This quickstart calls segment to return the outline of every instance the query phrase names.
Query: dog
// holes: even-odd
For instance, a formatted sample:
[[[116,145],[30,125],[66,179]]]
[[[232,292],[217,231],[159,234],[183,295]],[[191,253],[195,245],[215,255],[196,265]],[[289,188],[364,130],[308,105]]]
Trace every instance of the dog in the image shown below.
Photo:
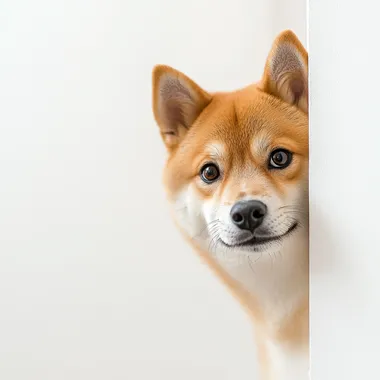
[[[168,154],[163,180],[174,221],[185,238],[246,309],[253,322],[261,379],[300,380],[309,378],[309,289],[308,190],[308,54],[296,35],[289,29],[279,34],[273,44],[263,68],[263,75],[259,81],[232,92],[209,93],[183,73],[165,65],[156,65],[153,70],[153,113]]]

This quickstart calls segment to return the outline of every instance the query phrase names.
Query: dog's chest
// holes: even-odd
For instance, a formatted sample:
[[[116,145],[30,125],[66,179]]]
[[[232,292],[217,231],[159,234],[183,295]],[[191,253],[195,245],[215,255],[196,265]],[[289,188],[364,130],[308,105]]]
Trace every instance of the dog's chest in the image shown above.
[[[226,257],[218,261],[228,274],[243,286],[245,290],[253,296],[261,312],[265,315],[266,325],[276,330],[287,316],[291,315],[297,308],[305,294],[303,283],[299,281],[299,273],[292,269],[293,277],[286,276],[286,263],[280,255],[276,257],[263,257],[259,254],[255,256],[243,256],[238,259],[235,255],[235,259]],[[307,347],[295,349],[267,339],[264,344],[266,364],[261,363],[265,367],[263,372],[267,375],[262,380],[309,380],[309,360]]]
[[[267,341],[265,345],[268,365],[264,370],[265,375],[264,380],[305,380],[309,379],[309,354],[307,349],[300,349],[296,350],[282,345],[276,342]]]

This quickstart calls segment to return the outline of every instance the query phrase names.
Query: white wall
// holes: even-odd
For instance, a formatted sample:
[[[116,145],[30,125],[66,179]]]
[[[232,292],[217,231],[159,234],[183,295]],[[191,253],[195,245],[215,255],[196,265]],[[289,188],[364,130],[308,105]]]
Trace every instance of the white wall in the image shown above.
[[[258,79],[272,40],[281,29],[292,27],[305,39],[305,1],[294,1],[294,10],[285,14],[280,1],[259,0],[249,1],[192,0],[132,1],[49,0],[19,1],[3,0],[0,7],[1,48],[0,93],[1,106],[0,121],[0,378],[6,380],[160,379],[241,380],[254,378],[256,368],[250,324],[238,305],[183,242],[169,219],[160,180],[165,155],[151,112],[150,76],[153,64],[166,63],[186,72],[206,88],[212,90],[230,90]]]
[[[310,185],[311,219],[311,341],[312,380],[359,379],[379,379],[380,300],[379,293],[380,284],[379,267],[380,262],[379,231],[380,194],[379,143],[380,139],[378,90],[380,81],[376,71],[378,59],[378,15],[376,3],[368,0],[358,2],[339,0],[323,0],[310,2],[310,13],[311,131]]]

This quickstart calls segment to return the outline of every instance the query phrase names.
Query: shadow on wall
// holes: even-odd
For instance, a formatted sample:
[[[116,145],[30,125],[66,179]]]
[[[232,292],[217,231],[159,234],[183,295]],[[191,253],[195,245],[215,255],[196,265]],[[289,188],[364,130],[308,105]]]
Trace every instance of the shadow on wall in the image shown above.
[[[333,235],[334,227],[327,222],[329,219],[324,216],[322,209],[310,201],[310,218],[313,222],[310,225],[309,231],[313,231],[313,235],[310,239],[310,266],[313,270],[310,274],[312,276],[322,276],[330,272],[334,271],[334,267],[336,263],[334,253],[335,249],[332,251],[325,249],[320,249],[314,254],[311,253],[315,251],[313,248],[313,242],[318,242],[318,246],[320,246],[320,242],[323,242],[323,246],[328,247],[338,246],[338,242],[334,243],[334,233]]]

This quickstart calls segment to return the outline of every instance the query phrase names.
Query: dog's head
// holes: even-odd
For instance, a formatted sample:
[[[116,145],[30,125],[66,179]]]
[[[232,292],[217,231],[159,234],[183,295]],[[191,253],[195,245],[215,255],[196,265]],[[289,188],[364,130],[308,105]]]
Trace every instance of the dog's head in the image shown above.
[[[169,155],[164,175],[164,180],[177,223],[184,232],[204,249],[215,254],[261,252],[270,251],[273,246],[284,244],[296,234],[307,235],[308,159],[308,56],[303,46],[292,32],[286,31],[277,37],[267,60],[262,78],[259,83],[231,93],[208,93],[185,75],[167,66],[156,66],[153,72],[153,104],[154,114]]]

